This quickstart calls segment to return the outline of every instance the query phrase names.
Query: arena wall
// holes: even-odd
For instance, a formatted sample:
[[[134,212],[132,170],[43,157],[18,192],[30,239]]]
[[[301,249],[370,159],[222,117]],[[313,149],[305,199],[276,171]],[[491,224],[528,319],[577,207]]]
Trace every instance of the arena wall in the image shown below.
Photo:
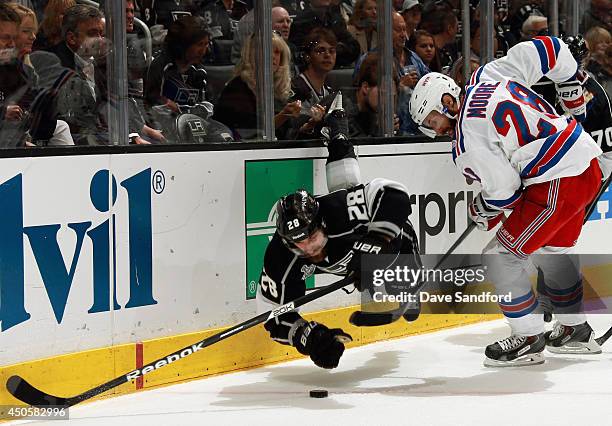
[[[212,151],[121,153],[12,158],[0,158],[0,383],[0,405],[18,403],[5,390],[6,378],[19,373],[45,390],[62,395],[76,394],[257,314],[257,306],[253,298],[264,248],[274,229],[273,205],[277,197],[299,187],[325,194],[325,147],[281,149],[236,149]],[[403,182],[415,196],[411,219],[419,235],[423,253],[443,253],[467,227],[466,204],[478,191],[477,185],[468,185],[453,167],[449,143],[366,145],[358,147],[363,182],[379,176]],[[262,327],[256,327],[115,390],[115,394],[299,357],[293,349],[271,342]],[[491,317],[478,314],[424,315],[415,323],[399,322],[388,327],[355,329],[347,320],[359,300],[359,295],[336,292],[303,308],[310,318],[343,328],[353,335],[356,345],[485,320]],[[607,253],[610,247],[597,236],[610,235],[612,213],[607,192],[584,231],[579,246],[581,251]],[[493,235],[474,231],[457,252],[477,254]],[[321,286],[333,281],[333,276],[310,278],[308,285]],[[594,274],[609,272],[594,264]]]

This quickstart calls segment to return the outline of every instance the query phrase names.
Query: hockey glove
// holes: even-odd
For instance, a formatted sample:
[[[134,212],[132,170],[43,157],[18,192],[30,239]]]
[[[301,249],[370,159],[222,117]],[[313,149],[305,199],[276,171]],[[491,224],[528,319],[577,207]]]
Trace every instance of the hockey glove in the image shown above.
[[[342,93],[338,92],[328,110],[328,112],[323,119],[323,124],[324,126],[320,132],[327,141],[344,140],[348,138],[349,131],[348,126],[348,119],[342,105]]]
[[[352,337],[339,328],[334,329],[330,329],[324,325],[316,322],[304,322],[298,329],[292,339],[295,347],[299,352],[305,355],[309,355],[312,361],[318,366],[322,368],[329,369],[336,368],[345,349],[344,344],[352,341]]]
[[[353,253],[352,257],[347,267],[347,274],[353,274],[355,288],[361,292],[368,288],[362,281],[362,270],[363,266],[362,261],[362,256],[368,254],[385,254],[392,253],[392,244],[382,235],[375,232],[369,232],[360,240],[355,242],[352,249]]]
[[[468,210],[471,220],[475,222],[479,230],[488,231],[492,229],[505,217],[502,211],[488,207],[483,198],[481,192],[472,202],[469,206]]]
[[[582,122],[586,119],[586,103],[583,94],[582,84],[579,77],[579,79],[563,83],[556,84],[557,94],[561,105],[564,111],[572,115],[577,121]]]

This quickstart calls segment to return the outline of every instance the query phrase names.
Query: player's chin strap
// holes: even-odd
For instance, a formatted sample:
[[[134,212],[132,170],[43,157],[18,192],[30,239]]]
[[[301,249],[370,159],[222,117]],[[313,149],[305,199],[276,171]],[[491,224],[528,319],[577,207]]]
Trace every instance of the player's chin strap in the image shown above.
[[[427,136],[431,138],[435,138],[437,136],[436,132],[432,129],[424,126],[423,125],[419,125],[418,127],[421,132]]]

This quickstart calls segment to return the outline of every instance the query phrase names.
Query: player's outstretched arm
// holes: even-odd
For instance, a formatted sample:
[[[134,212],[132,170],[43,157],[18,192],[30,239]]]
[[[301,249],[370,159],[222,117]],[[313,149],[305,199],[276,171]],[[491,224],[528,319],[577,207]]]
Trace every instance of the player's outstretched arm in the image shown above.
[[[330,329],[324,325],[313,321],[308,323],[299,313],[292,311],[274,318],[266,322],[264,326],[272,339],[281,344],[295,347],[301,354],[309,356],[317,366],[328,369],[337,367],[345,348],[344,343],[351,341],[351,336],[339,329]],[[303,296],[305,292],[305,274],[302,270],[303,263],[299,262],[298,256],[285,247],[279,238],[275,235],[268,246],[264,258],[264,267],[261,274],[257,295],[258,311],[263,312],[270,310]]]

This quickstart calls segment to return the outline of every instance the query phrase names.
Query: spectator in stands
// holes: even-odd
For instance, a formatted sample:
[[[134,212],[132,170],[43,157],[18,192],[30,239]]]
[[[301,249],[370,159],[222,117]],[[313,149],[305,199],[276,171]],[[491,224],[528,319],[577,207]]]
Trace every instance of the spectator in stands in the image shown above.
[[[392,0],[393,2],[393,9],[398,12],[402,9],[404,1],[405,0]]]
[[[590,8],[586,12],[583,18],[583,28],[589,29],[596,26],[604,28],[608,31],[612,31],[612,5],[610,0],[590,0]]]
[[[406,25],[402,16],[398,12],[393,12],[393,45],[394,59],[398,80],[398,98],[397,112],[400,122],[400,134],[418,134],[418,128],[411,118],[408,107],[413,88],[421,77],[430,71],[427,67],[416,53],[408,48],[407,41]]]
[[[418,0],[404,0],[402,7],[399,11],[405,21],[407,34],[409,39],[411,37],[418,27],[421,21],[422,13],[422,6]]]
[[[128,88],[128,108],[129,126],[131,130],[141,129],[130,133],[130,142],[137,144],[149,144],[149,141],[158,142],[162,142],[166,139],[160,131],[147,125],[146,110],[144,102],[144,79],[147,68],[147,59],[145,55],[144,40],[139,35],[134,26],[135,12],[135,0],[125,0],[126,10],[127,56]]]
[[[513,1],[512,6],[513,12],[510,13],[508,20],[509,28],[510,30],[508,36],[510,46],[514,45],[523,39],[522,30],[523,25],[528,18],[533,15],[538,16],[544,16],[542,11],[536,4],[525,4],[518,7]],[[477,15],[474,20],[480,20]]]
[[[408,47],[418,55],[428,69],[433,72],[440,72],[441,68],[440,64],[440,60],[437,54],[436,48],[433,36],[425,30],[418,30],[409,38]]]
[[[612,43],[612,38],[610,32],[603,28],[597,26],[588,30],[585,35],[585,39],[589,50],[589,54],[587,58],[587,70],[591,71],[599,67],[605,61],[605,53],[607,49]]]
[[[336,53],[337,39],[332,31],[322,28],[315,28],[305,39],[305,47],[303,50],[305,70],[292,80],[292,89],[294,93],[294,99],[299,100],[305,105],[315,105],[331,93],[331,88],[325,85],[326,78],[330,71],[334,69],[336,58]]]
[[[238,28],[234,36],[231,54],[231,60],[233,64],[237,64],[240,60],[242,47],[245,41],[254,31],[254,9],[245,14],[238,23]],[[278,32],[289,46],[293,54],[295,50],[294,46],[289,42],[289,38],[291,27],[293,21],[288,12],[285,8],[280,6],[280,0],[272,0],[272,29]]]
[[[285,42],[288,42],[292,23],[292,20],[287,10],[282,7],[272,7],[272,26],[273,30],[278,32],[281,36]]]
[[[364,137],[379,136],[378,117],[377,113],[378,109],[379,99],[378,79],[379,75],[378,70],[378,53],[374,52],[368,54],[361,64],[359,71],[355,80],[356,89],[354,93],[345,94],[343,98],[343,105],[348,116],[349,132],[349,137]],[[395,130],[399,129],[399,119],[395,115],[394,122]],[[394,83],[397,87],[398,82],[397,78],[394,78]],[[397,72],[393,72],[393,76],[397,76]]]
[[[339,14],[347,25],[351,17],[354,12],[354,0],[331,0],[331,5],[335,12]]]
[[[377,23],[377,7],[376,0],[357,0],[353,14],[349,20],[347,28],[350,34],[356,39],[360,46],[360,54],[363,55],[376,47],[377,43],[377,31],[376,27]]]
[[[91,145],[108,144],[108,119],[107,106],[105,57],[107,53],[106,49],[104,16],[100,10],[88,5],[78,4],[66,10],[62,22],[63,42],[48,50],[59,58],[62,66],[73,71],[74,75],[61,88],[58,94],[57,106],[58,110],[58,117],[65,121],[69,124],[74,142],[79,145]]]
[[[221,34],[220,39],[227,40],[232,40],[237,29],[237,23],[248,11],[245,4],[239,0],[218,0],[203,7],[200,13],[205,19],[209,27],[214,31],[219,30]]]
[[[145,104],[149,107],[160,105],[165,105],[171,110],[178,114],[179,110],[178,105],[190,105],[207,100],[205,74],[201,67],[202,60],[208,50],[210,38],[209,28],[204,19],[200,17],[186,16],[170,24],[165,41],[164,52],[152,62],[148,70],[145,81]]]
[[[20,16],[6,4],[0,3],[0,53],[0,73],[1,77],[0,82],[0,147],[7,148],[25,145],[27,128],[26,117],[26,111],[20,104],[23,100],[23,93],[28,91],[28,80],[19,70],[16,45],[20,22]]]
[[[214,119],[228,126],[234,133],[234,140],[256,139],[261,138],[261,131],[258,127],[258,115],[264,112],[257,110],[256,89],[256,72],[255,45],[254,36],[250,36],[244,46],[242,58],[235,71],[235,77],[229,81],[223,90],[215,108]],[[284,139],[293,125],[290,120],[299,117],[301,107],[301,101],[288,102],[291,93],[290,60],[290,49],[280,36],[273,34],[273,68],[275,108],[274,123],[278,139]]]
[[[612,38],[609,32],[605,29],[601,27],[593,27],[585,34],[585,38],[589,51],[586,61],[587,63],[585,68],[594,75],[597,81],[604,87],[610,98],[612,98]]]
[[[36,15],[32,10],[18,3],[8,3],[12,8],[20,17],[20,22],[18,36],[16,42],[16,47],[18,50],[18,57],[22,62],[31,67],[31,62],[29,56],[33,49],[33,44],[36,39],[36,35],[38,26]]]
[[[9,3],[9,6],[20,16],[20,24],[16,41],[19,62],[16,63],[15,74],[20,74],[27,85],[27,91],[20,97],[19,104],[27,118],[27,130],[31,140],[25,144],[40,145],[74,145],[67,122],[56,119],[53,103],[52,89],[48,80],[39,76],[38,72],[48,73],[48,63],[41,56],[49,57],[50,53],[40,52],[31,57],[33,43],[36,37],[37,25],[37,19],[35,14],[31,9],[16,3]]]
[[[443,72],[447,72],[458,57],[459,55],[456,41],[456,37],[458,30],[458,19],[451,9],[447,6],[442,5],[438,6],[434,4],[433,8],[430,9],[424,8],[420,29],[426,30],[433,35],[436,48],[439,55]]]
[[[528,17],[523,24],[521,29],[521,33],[522,41],[529,40],[537,36],[543,36],[548,35],[548,22],[546,17],[535,14]]]
[[[302,109],[306,113],[299,117],[295,125],[299,129],[299,133],[312,137],[325,112],[324,100],[332,94],[332,88],[325,84],[327,76],[335,67],[337,39],[332,31],[322,28],[316,28],[305,39],[306,47],[304,53],[305,70],[292,80],[292,88],[294,95],[292,99],[301,101]]]
[[[65,11],[76,4],[76,0],[49,0],[44,10],[44,17],[41,23],[33,48],[35,50],[47,50],[61,43],[63,39],[62,34],[62,22]]]
[[[466,84],[463,67],[464,62],[461,56],[455,63],[451,69],[449,76],[453,79],[460,88],[464,89],[465,84]],[[479,68],[480,65],[478,61],[477,61],[472,58],[470,61],[470,75]]]
[[[470,25],[470,42],[471,60],[476,60],[474,61],[480,62],[480,45],[481,39],[480,28],[480,21],[473,21]],[[500,42],[497,36],[493,38],[494,45],[493,50],[494,52],[498,51],[499,46]]]
[[[334,12],[331,6],[331,0],[310,0],[310,9],[304,11],[299,13],[294,20],[290,35],[290,41],[299,48],[303,47],[305,38],[314,28],[321,27],[329,29],[334,32],[338,41],[336,67],[350,66],[358,58],[360,49],[359,44],[348,31],[345,23],[343,19],[339,14]]]
[[[153,27],[160,24],[164,29],[168,29],[171,23],[185,16],[197,15],[199,8],[195,5],[193,0],[140,0],[137,2],[140,13],[140,17],[148,27]]]

